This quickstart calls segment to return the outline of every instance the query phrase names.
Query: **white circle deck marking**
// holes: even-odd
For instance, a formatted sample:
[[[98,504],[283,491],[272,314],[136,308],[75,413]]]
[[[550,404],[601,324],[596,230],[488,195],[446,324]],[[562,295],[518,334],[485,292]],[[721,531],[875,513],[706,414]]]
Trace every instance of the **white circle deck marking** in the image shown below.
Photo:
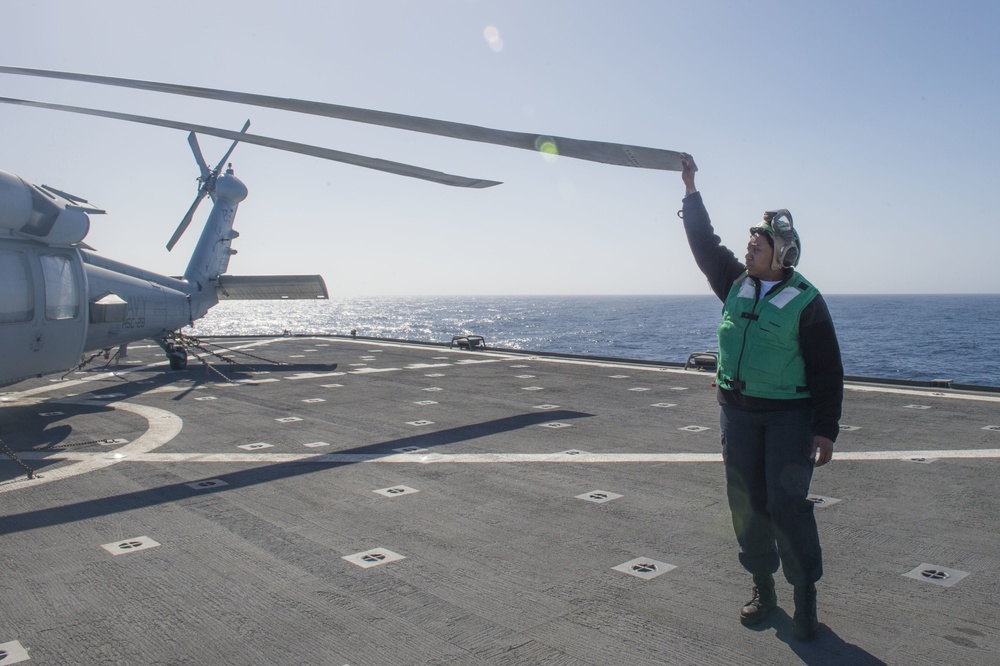
[[[34,479],[30,481],[0,485],[0,493],[21,489],[32,488],[48,483],[68,478],[113,465],[123,460],[133,460],[137,456],[147,454],[173,439],[182,429],[183,421],[173,413],[159,408],[122,402],[110,403],[82,400],[61,401],[69,404],[94,405],[130,412],[142,417],[147,421],[148,427],[146,432],[133,441],[115,450],[115,456],[110,456],[105,453],[82,454],[78,452],[69,453],[64,451],[36,451],[18,452],[19,457],[25,460],[77,460],[76,464],[45,470]]]

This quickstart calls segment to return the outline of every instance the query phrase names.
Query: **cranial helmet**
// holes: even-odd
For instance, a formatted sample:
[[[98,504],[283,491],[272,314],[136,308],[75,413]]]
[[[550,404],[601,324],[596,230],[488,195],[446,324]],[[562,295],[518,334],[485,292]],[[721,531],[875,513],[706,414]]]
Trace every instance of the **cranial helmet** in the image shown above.
[[[760,233],[765,233],[773,239],[774,252],[771,267],[774,271],[794,267],[799,263],[801,250],[801,240],[793,225],[792,215],[786,208],[772,211],[766,211],[761,222],[750,228],[751,234]]]

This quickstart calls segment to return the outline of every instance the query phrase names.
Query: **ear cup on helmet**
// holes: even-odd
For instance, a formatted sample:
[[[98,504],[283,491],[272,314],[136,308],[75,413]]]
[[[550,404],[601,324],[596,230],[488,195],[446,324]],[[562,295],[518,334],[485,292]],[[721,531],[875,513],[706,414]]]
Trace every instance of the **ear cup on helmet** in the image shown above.
[[[779,251],[778,259],[782,268],[791,268],[797,264],[800,252],[798,247],[793,240],[792,242],[786,242]]]

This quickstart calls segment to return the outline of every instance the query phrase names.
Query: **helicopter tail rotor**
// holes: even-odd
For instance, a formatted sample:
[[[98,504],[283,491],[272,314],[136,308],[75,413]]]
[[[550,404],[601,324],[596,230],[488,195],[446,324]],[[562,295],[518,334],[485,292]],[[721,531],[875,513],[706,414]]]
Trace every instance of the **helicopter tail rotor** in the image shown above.
[[[200,170],[201,174],[198,179],[200,184],[199,190],[193,203],[166,245],[167,250],[171,251],[191,223],[195,212],[206,196],[214,195],[215,185],[222,167],[231,155],[240,139],[236,139],[214,169],[209,169],[201,152],[195,133],[191,131],[188,141]],[[245,134],[251,123],[247,120],[239,134]]]
[[[190,146],[201,173],[200,180],[207,180],[210,175],[210,171],[200,149],[200,146],[195,132],[189,132],[188,142]]]

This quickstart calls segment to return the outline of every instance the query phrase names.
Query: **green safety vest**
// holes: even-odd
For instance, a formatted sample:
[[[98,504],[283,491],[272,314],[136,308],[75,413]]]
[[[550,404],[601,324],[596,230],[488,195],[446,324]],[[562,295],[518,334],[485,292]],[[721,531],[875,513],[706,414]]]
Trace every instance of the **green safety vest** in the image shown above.
[[[799,319],[803,310],[820,292],[796,272],[784,285],[777,285],[763,298],[758,299],[756,282],[745,274],[735,281],[724,303],[722,320],[718,328],[719,354],[717,380],[720,387],[728,390],[739,389],[744,395],[773,399],[798,399],[810,397],[806,383],[806,371],[799,339]]]

